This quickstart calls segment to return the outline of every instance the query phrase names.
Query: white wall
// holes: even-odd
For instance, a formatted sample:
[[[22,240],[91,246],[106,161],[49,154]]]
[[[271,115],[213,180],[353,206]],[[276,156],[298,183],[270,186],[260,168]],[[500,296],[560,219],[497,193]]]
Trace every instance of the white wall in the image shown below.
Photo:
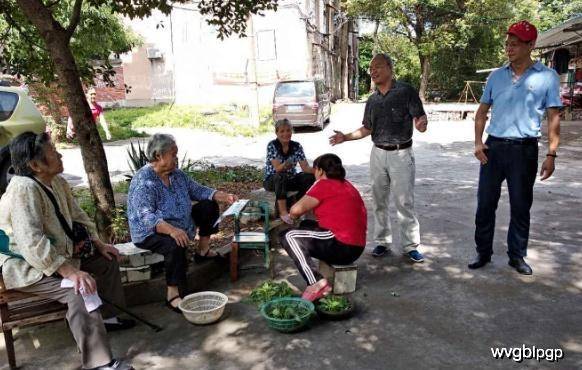
[[[124,56],[123,60],[128,62],[124,73],[135,77],[128,68],[144,73],[149,68],[151,75],[142,79],[133,78],[132,91],[126,99],[143,99],[149,88],[151,99],[160,99],[172,94],[176,104],[223,104],[227,103],[248,104],[253,91],[247,82],[255,81],[252,68],[252,41],[250,37],[241,38],[234,36],[222,41],[218,39],[216,30],[207,24],[194,6],[181,5],[174,8],[169,17],[157,12],[147,19],[127,20],[132,29],[142,36],[148,47],[155,47],[163,51],[163,59],[146,60],[143,52]],[[253,16],[253,24],[256,37],[257,78],[259,85],[259,100],[262,105],[270,105],[275,81],[282,79],[295,79],[311,77],[311,46],[307,38],[305,23],[301,18],[305,13],[306,6],[305,2],[282,1],[278,12],[267,12],[265,16]]]

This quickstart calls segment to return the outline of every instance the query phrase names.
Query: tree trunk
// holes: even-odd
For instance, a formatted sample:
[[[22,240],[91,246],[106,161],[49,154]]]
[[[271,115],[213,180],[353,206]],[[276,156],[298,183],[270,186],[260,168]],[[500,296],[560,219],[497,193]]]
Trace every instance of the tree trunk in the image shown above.
[[[376,20],[373,33],[372,36],[373,44],[372,49],[372,53],[373,55],[379,52],[378,38],[378,34],[379,30],[380,22],[379,20]]]
[[[373,33],[372,36],[373,43],[372,50],[372,56],[373,56],[379,52],[378,37],[380,22],[379,20],[376,20]],[[376,89],[374,81],[370,78],[370,92],[372,92]]]
[[[359,95],[359,53],[359,47],[357,35],[355,31],[356,26],[354,21],[349,21],[349,38],[351,45],[349,56],[349,71],[350,91],[349,98],[352,100],[357,100]]]
[[[421,68],[421,75],[419,91],[419,95],[422,102],[426,102],[426,95],[428,87],[429,78],[430,72],[430,57],[419,53],[419,57]]]
[[[339,49],[340,57],[340,61],[341,93],[341,100],[349,100],[349,76],[348,69],[349,71],[348,58],[348,35],[349,37],[348,29],[348,25],[346,21],[342,27],[340,33],[340,51]]]
[[[70,35],[53,17],[51,12],[40,0],[16,0],[20,7],[28,19],[35,27],[45,43],[55,67],[59,85],[61,87],[66,105],[73,122],[79,143],[81,148],[81,152],[91,191],[97,208],[96,223],[102,237],[106,240],[110,239],[111,214],[115,206],[105,153],[98,131],[84,93],[79,73],[70,46]]]

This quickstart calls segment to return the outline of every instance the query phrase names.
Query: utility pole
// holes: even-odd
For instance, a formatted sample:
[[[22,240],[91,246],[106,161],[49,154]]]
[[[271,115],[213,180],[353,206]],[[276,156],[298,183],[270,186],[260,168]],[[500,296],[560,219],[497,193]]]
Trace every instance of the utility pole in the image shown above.
[[[249,66],[250,70],[251,81],[247,81],[250,85],[251,90],[251,94],[249,96],[249,117],[251,121],[251,125],[258,127],[260,125],[259,106],[259,92],[257,70],[256,45],[256,36],[254,30],[253,18],[250,14],[248,22],[248,31],[250,39],[251,56]]]

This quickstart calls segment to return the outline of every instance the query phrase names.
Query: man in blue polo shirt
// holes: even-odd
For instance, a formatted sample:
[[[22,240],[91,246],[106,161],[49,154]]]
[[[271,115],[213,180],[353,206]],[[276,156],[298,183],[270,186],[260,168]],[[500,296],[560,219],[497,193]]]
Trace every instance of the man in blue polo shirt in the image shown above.
[[[543,114],[547,113],[549,142],[548,149],[540,174],[542,181],[550,177],[554,171],[557,147],[559,143],[559,109],[562,105],[559,96],[559,77],[555,71],[530,58],[538,34],[535,26],[526,21],[520,21],[510,26],[507,32],[505,48],[509,63],[491,73],[488,79],[475,119],[475,155],[481,164],[480,169],[476,218],[475,242],[478,256],[474,262],[467,266],[471,269],[476,269],[484,266],[491,261],[495,223],[495,215],[500,195],[502,182],[506,180],[509,194],[511,214],[507,240],[508,247],[509,265],[517,270],[520,274],[531,275],[533,270],[524,260],[527,250],[530,222],[530,210],[533,200],[533,188],[536,178],[538,163],[538,142]],[[491,121],[487,129],[488,137],[484,144],[482,138],[490,106],[492,109]]]

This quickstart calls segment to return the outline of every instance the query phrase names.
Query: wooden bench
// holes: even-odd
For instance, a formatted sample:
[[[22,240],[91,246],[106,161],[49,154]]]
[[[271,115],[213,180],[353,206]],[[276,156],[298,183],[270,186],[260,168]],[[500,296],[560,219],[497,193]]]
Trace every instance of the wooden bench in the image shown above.
[[[37,325],[59,320],[64,318],[68,307],[56,301],[42,298],[34,295],[13,290],[7,290],[0,272],[0,326],[5,338],[5,346],[10,368],[15,370],[16,366],[16,358],[14,346],[14,339],[12,331],[14,328]],[[9,251],[9,238],[3,230],[0,230],[0,250],[4,254],[17,258],[23,258],[20,256]]]
[[[60,320],[66,317],[67,306],[55,301],[46,299],[29,294],[13,290],[7,290],[0,274],[0,322],[5,341],[5,345],[10,369],[16,369],[16,357],[14,345],[14,339],[12,331],[15,328],[37,325]]]

